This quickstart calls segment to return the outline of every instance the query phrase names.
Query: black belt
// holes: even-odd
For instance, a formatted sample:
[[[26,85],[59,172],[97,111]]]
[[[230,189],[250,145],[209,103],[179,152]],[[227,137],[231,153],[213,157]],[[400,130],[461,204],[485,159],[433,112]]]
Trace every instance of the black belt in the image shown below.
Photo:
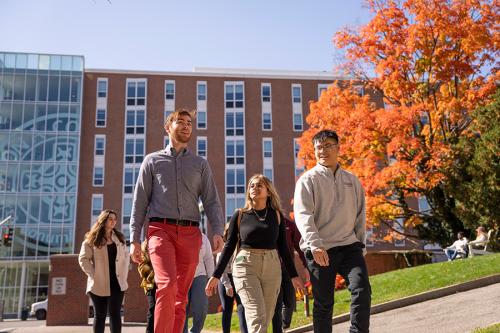
[[[197,221],[183,220],[179,220],[167,218],[151,217],[148,222],[156,222],[160,223],[176,225],[183,226],[190,226],[199,227],[199,222]]]

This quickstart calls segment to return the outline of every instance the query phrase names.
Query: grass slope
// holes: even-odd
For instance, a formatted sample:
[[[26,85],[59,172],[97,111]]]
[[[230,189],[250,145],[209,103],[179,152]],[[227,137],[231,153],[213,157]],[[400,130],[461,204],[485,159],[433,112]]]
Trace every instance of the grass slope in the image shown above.
[[[500,273],[500,254],[492,254],[494,255],[478,256],[463,260],[430,264],[388,272],[370,277],[372,289],[372,304],[378,304],[417,294],[423,292],[477,279],[486,276]],[[334,315],[349,312],[350,295],[346,289],[335,293],[335,298]],[[312,323],[312,317],[306,317],[304,313],[304,302],[297,302],[297,310],[294,314],[291,327],[296,327]],[[208,315],[205,322],[204,329],[210,331],[222,331],[221,326],[221,313]],[[232,330],[239,331],[237,312],[233,312]],[[312,315],[312,301],[309,308]]]

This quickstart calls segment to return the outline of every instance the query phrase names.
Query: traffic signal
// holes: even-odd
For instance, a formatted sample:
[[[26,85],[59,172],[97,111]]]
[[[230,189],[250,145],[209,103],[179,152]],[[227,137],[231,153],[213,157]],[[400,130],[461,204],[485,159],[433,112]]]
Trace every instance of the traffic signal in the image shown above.
[[[6,246],[11,246],[12,242],[13,234],[13,229],[9,227],[7,231],[3,233],[3,245]]]

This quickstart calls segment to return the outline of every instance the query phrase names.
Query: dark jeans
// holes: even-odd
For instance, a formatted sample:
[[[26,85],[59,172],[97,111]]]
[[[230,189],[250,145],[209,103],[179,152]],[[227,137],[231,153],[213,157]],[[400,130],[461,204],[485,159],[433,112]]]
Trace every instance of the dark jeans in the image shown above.
[[[371,291],[366,264],[362,252],[362,243],[355,243],[350,245],[335,247],[327,250],[329,258],[329,266],[324,267],[317,264],[314,260],[311,251],[306,251],[305,255],[306,257],[311,280],[314,300],[313,318],[314,330],[315,333],[332,332],[332,320],[334,300],[334,290],[336,274],[338,273],[345,279],[348,284],[348,289],[351,294],[351,307],[350,309],[351,321],[350,333],[369,333],[369,328],[371,297]]]
[[[291,279],[288,273],[284,267],[282,267],[282,279],[280,291],[278,297],[272,322],[273,333],[282,333],[284,328],[289,328],[291,323],[292,316],[296,306],[296,301],[295,290],[292,283]]]
[[[94,308],[94,312],[93,333],[104,333],[105,327],[105,323],[106,317],[109,311],[110,323],[110,329],[111,333],[121,333],[121,329],[122,325],[121,320],[121,306],[123,301],[124,295],[124,291],[112,290],[111,292],[111,296],[105,297],[98,296],[90,292],[89,293],[93,303]]]
[[[234,286],[232,275],[228,274],[231,284],[233,288],[234,297],[230,297],[226,294],[224,285],[219,282],[218,287],[218,291],[221,302],[222,310],[222,325],[223,333],[229,333],[231,329],[231,321],[233,310],[233,305],[235,300],[237,304],[237,309],[239,321],[240,331],[242,333],[248,333],[245,317],[244,308]]]
[[[156,285],[154,285],[154,288],[147,291],[146,293],[148,304],[147,320],[146,333],[154,333],[154,316],[156,301]]]

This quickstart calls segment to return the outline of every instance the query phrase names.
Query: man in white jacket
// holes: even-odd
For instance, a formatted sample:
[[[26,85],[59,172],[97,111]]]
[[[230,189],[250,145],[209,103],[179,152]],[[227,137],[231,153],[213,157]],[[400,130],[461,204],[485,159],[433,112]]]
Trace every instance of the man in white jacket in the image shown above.
[[[360,182],[356,176],[340,167],[338,163],[339,145],[338,135],[334,131],[324,130],[312,137],[317,165],[303,174],[296,183],[294,199],[294,216],[302,238],[300,247],[304,251],[311,280],[314,299],[313,320],[314,332],[332,332],[332,322],[335,279],[338,272],[348,283],[351,294],[351,333],[369,331],[371,291],[366,264],[364,259],[366,230],[365,223],[365,192]]]
[[[205,287],[207,282],[208,276],[212,276],[214,269],[214,260],[210,243],[206,235],[202,233],[202,245],[200,249],[198,265],[195,272],[194,279],[188,294],[188,303],[186,309],[186,319],[183,332],[188,333],[188,319],[189,311],[190,309],[193,319],[193,324],[189,332],[192,333],[200,333],[203,327],[208,311],[208,298],[205,292]]]

